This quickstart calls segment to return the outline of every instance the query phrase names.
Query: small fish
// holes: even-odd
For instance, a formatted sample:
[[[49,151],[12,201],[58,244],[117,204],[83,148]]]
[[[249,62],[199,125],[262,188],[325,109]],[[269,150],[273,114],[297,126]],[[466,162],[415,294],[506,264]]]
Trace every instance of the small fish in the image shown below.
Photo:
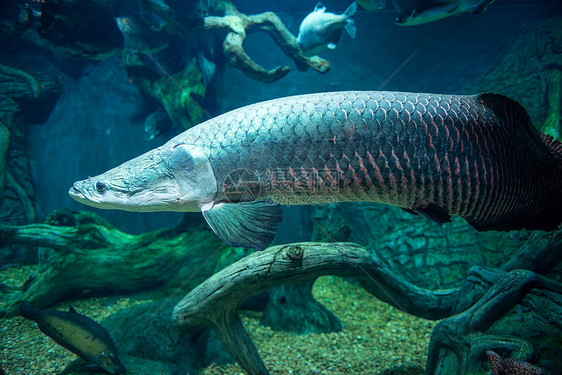
[[[171,128],[172,124],[168,114],[161,108],[147,116],[144,123],[144,136],[145,140],[149,141],[155,138],[166,131]]]
[[[19,14],[17,19],[14,25],[12,32],[14,36],[18,36],[22,35],[25,31],[35,23],[39,23],[41,18],[41,13],[35,10],[28,4],[24,5],[18,4]]]
[[[205,85],[209,85],[209,84],[214,76],[216,71],[216,65],[213,61],[209,60],[205,54],[205,52],[200,50],[197,54],[197,62],[202,74],[203,81]]]
[[[111,374],[126,374],[125,368],[118,358],[118,354],[112,339],[104,328],[93,320],[85,316],[78,314],[74,308],[69,307],[69,311],[44,310],[34,309],[29,302],[23,300],[20,304],[20,313],[23,317],[35,321],[41,331],[52,339],[58,344],[71,351],[84,360],[93,363]]]
[[[497,94],[457,95],[368,91],[346,91],[285,97],[243,107],[208,120],[174,137],[165,144],[104,173],[75,183],[69,190],[71,198],[97,208],[136,211],[168,211],[201,212],[214,232],[231,245],[263,249],[272,241],[281,219],[279,204],[291,205],[359,201],[379,202],[393,205],[443,224],[453,215],[461,217],[479,231],[492,230],[508,231],[522,229],[556,230],[562,222],[562,143],[534,129],[526,110],[516,101]]]
[[[486,10],[488,6],[496,0],[422,0],[415,3],[414,6],[400,11],[395,1],[395,6],[401,14],[394,19],[394,23],[401,26],[414,26],[432,22],[455,15],[460,15],[466,13],[478,14]]]
[[[143,6],[142,0],[139,4],[139,14],[141,19],[145,25],[149,27],[152,31],[157,32],[162,31],[167,24],[162,18],[153,12],[149,10],[145,10],[145,6]]]
[[[358,4],[368,11],[372,12],[379,11],[385,9],[387,4],[387,0],[356,0]]]
[[[306,16],[300,26],[297,42],[306,55],[315,55],[326,47],[330,49],[334,49],[344,28],[351,38],[355,38],[356,34],[356,29],[353,17],[356,13],[357,7],[355,1],[347,8],[343,14],[339,15],[332,13],[326,11],[326,6],[319,2],[316,6],[313,12]]]

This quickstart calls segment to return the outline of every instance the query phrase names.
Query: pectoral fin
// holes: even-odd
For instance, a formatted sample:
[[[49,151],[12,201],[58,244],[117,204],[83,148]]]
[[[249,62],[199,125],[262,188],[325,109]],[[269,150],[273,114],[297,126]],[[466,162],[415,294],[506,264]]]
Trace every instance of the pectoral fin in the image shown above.
[[[207,209],[203,208],[202,212],[207,222],[214,232],[226,242],[233,246],[238,246],[263,250],[271,243],[281,222],[282,214],[281,208],[276,204],[271,204],[264,201],[253,201],[255,202],[233,203],[223,203],[215,204],[211,207]]]

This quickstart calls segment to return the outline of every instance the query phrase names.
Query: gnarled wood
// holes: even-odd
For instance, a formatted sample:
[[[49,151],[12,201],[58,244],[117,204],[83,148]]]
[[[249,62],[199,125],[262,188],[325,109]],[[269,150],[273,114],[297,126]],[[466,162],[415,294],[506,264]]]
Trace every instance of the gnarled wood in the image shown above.
[[[329,275],[338,275],[356,279],[373,295],[403,311],[431,319],[438,319],[451,315],[457,296],[454,290],[436,291],[424,290],[406,282],[385,268],[378,258],[360,246],[349,243],[299,243],[271,247],[262,252],[256,252],[217,273],[187,294],[175,307],[173,315],[174,322],[181,328],[195,330],[205,327],[212,327],[231,356],[250,374],[267,374],[268,372],[255,347],[240,322],[237,313],[237,308],[242,301],[252,294],[278,285],[315,279],[320,276]]]
[[[554,232],[535,232],[532,236],[519,250],[512,258],[501,267],[503,270],[508,271],[519,269],[526,269],[542,275],[546,275],[562,261],[562,229]]]
[[[41,308],[51,305],[57,301],[87,290],[103,294],[113,294],[117,292],[131,292],[156,288],[165,285],[191,288],[212,274],[228,246],[206,230],[186,230],[181,224],[174,228],[154,231],[138,235],[126,234],[116,229],[92,213],[80,212],[75,215],[76,227],[63,227],[41,224],[13,227],[0,227],[0,242],[6,245],[19,244],[39,246],[48,253],[46,261],[40,265],[35,275],[30,278],[22,291],[11,292],[3,298],[0,310],[3,315],[15,315],[20,301],[26,300]]]
[[[36,217],[33,199],[35,193],[28,161],[26,135],[27,131],[26,122],[41,123],[45,121],[58,99],[60,92],[60,83],[58,77],[49,74],[38,72],[30,73],[18,67],[0,64],[0,223],[18,225],[34,222]],[[0,247],[5,247],[1,242]]]
[[[534,340],[538,345],[549,346],[549,335],[555,343],[560,333],[559,327],[549,327],[549,332],[543,331],[544,322],[555,320],[562,308],[561,298],[562,284],[525,270],[517,270],[506,273],[497,269],[496,274],[500,278],[473,306],[463,312],[439,322],[432,333],[426,367],[426,374],[431,375],[449,374],[453,373],[463,375],[479,372],[482,368],[482,362],[487,362],[485,353],[489,350],[510,353],[510,356],[522,361],[532,361],[538,349],[528,340]],[[539,290],[531,299],[530,305],[545,306],[551,305],[555,310],[546,309],[531,311],[526,308],[511,313],[513,317],[509,318],[506,315],[526,298],[533,288]],[[546,363],[552,362],[553,353],[541,353]],[[496,329],[490,328],[502,319],[509,319]],[[555,357],[559,357],[559,349],[551,348]],[[526,336],[526,330],[532,332],[532,337]],[[557,366],[556,373],[561,369]],[[505,332],[509,329],[514,332]]]
[[[224,45],[224,50],[230,65],[238,69],[250,78],[264,82],[273,82],[285,76],[291,69],[286,66],[281,66],[268,70],[253,61],[246,53],[243,46],[247,33],[262,31],[268,33],[285,54],[294,60],[298,69],[304,71],[309,67],[320,73],[327,73],[330,69],[330,62],[317,56],[308,57],[304,55],[298,45],[295,37],[286,27],[275,13],[269,12],[253,15],[246,15],[238,12],[233,5],[225,7],[225,17],[209,16],[204,18],[204,30],[227,30]]]

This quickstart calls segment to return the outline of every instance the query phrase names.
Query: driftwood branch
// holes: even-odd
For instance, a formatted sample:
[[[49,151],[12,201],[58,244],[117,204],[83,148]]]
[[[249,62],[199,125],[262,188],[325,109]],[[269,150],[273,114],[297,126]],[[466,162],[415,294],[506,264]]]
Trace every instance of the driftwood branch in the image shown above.
[[[279,66],[271,70],[267,70],[252,60],[246,53],[243,46],[247,33],[262,31],[270,35],[286,55],[294,60],[299,70],[306,70],[308,66],[320,73],[327,73],[330,68],[330,62],[317,56],[307,57],[301,51],[293,34],[289,32],[278,16],[271,12],[267,12],[255,15],[246,15],[239,12],[233,7],[228,7],[224,17],[209,16],[204,18],[204,29],[209,30],[218,29],[227,31],[224,44],[224,51],[230,65],[238,69],[250,78],[264,82],[273,82],[285,76],[291,69],[286,66]]]
[[[512,258],[501,267],[503,270],[508,271],[519,269],[524,269],[532,271],[539,274],[544,275],[548,273],[562,261],[562,229],[554,232],[535,232],[531,237],[519,250]]]
[[[205,326],[213,329],[233,358],[250,374],[264,374],[268,373],[252,341],[240,322],[237,312],[239,304],[250,295],[278,285],[314,280],[322,275],[336,275],[355,279],[369,292],[379,299],[388,303],[402,311],[428,319],[441,319],[470,308],[475,302],[487,300],[483,296],[489,288],[505,275],[505,271],[474,267],[465,283],[458,289],[432,291],[416,287],[391,271],[374,255],[358,245],[347,243],[302,243],[268,248],[262,252],[254,253],[217,273],[187,294],[174,310],[173,319],[177,326],[189,330],[197,330]],[[499,295],[493,304],[477,307],[481,312],[481,317],[495,320],[517,303],[527,290],[524,286],[532,285],[537,280],[546,285],[548,280],[528,271],[515,271],[509,274],[516,279],[513,292]],[[544,233],[533,236],[514,257],[520,260],[514,264],[524,268],[537,264],[537,255],[553,262],[558,258],[561,231],[553,233]],[[555,267],[557,263],[540,266],[541,271],[546,272]],[[500,282],[495,290],[504,288]]]
[[[431,319],[438,319],[451,315],[457,296],[455,291],[428,291],[410,284],[384,267],[383,263],[375,256],[360,246],[348,243],[302,243],[271,247],[262,252],[252,254],[214,275],[187,294],[175,307],[173,315],[174,322],[181,328],[197,330],[203,327],[212,327],[231,356],[250,374],[264,374],[268,373],[252,341],[243,327],[237,314],[237,309],[241,302],[249,296],[260,291],[283,284],[311,280],[324,275],[337,275],[356,279],[371,293],[401,310]]]
[[[464,375],[472,372],[475,368],[480,369],[487,350],[500,351],[510,353],[519,360],[528,361],[533,358],[535,349],[531,343],[524,337],[525,334],[521,328],[515,335],[503,334],[496,332],[492,334],[486,334],[487,330],[523,300],[526,295],[533,289],[540,289],[539,297],[549,302],[551,307],[556,305],[552,302],[558,300],[558,311],[560,311],[560,296],[562,292],[561,284],[529,271],[523,270],[512,271],[507,273],[497,270],[496,275],[499,279],[473,306],[463,312],[439,322],[434,330],[430,341],[426,369],[426,374],[437,375],[454,373]],[[540,332],[540,321],[544,320],[557,319],[547,315],[557,315],[557,313],[546,310],[538,310],[530,313],[538,316],[529,320],[531,325],[536,325],[536,329]],[[555,337],[559,334],[552,326],[552,332],[541,332],[544,337],[551,335]],[[521,317],[517,317],[511,325],[528,324]],[[500,332],[504,332],[506,328],[500,328]],[[455,360],[450,361],[451,353]],[[523,314],[530,314],[523,309]],[[542,304],[535,302],[538,306]]]
[[[93,214],[84,212],[75,214],[76,227],[63,227],[41,224],[13,227],[0,227],[0,242],[6,245],[18,244],[39,246],[48,250],[48,259],[40,265],[35,275],[31,277],[21,291],[11,292],[3,300],[1,310],[3,315],[16,315],[19,301],[26,300],[38,307],[45,307],[74,294],[86,291],[109,294],[117,292],[130,292],[151,289],[164,285],[172,286],[193,287],[213,273],[222,254],[228,247],[207,230],[186,230],[180,225],[174,228],[154,231],[138,235],[132,235],[121,232]]]
[[[189,39],[201,31],[221,31],[226,33],[223,49],[230,65],[241,71],[247,76],[253,79],[269,83],[280,79],[290,72],[289,66],[279,66],[270,70],[264,68],[249,57],[244,50],[243,44],[247,34],[260,31],[268,33],[285,54],[294,60],[299,70],[304,71],[309,67],[320,73],[327,73],[330,69],[330,62],[317,56],[308,57],[304,55],[298,45],[295,37],[286,27],[278,16],[272,12],[266,12],[254,15],[247,15],[239,12],[230,1],[214,1],[211,7],[216,14],[224,14],[224,16],[210,16],[204,17],[201,25],[199,20],[191,21],[189,25],[183,20],[178,19],[174,10],[162,2],[144,1],[143,6],[166,21],[162,31]]]

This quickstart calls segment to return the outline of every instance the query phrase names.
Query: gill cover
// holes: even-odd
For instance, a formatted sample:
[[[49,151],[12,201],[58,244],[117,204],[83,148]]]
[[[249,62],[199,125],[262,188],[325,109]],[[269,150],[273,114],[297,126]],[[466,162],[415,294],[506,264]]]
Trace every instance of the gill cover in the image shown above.
[[[98,176],[84,180],[76,182],[69,192],[70,196],[80,202],[97,208],[147,212],[156,211],[199,211],[201,206],[213,200],[216,195],[217,185],[211,165],[206,155],[200,147],[186,144],[173,144],[169,142],[161,147],[146,153]]]

